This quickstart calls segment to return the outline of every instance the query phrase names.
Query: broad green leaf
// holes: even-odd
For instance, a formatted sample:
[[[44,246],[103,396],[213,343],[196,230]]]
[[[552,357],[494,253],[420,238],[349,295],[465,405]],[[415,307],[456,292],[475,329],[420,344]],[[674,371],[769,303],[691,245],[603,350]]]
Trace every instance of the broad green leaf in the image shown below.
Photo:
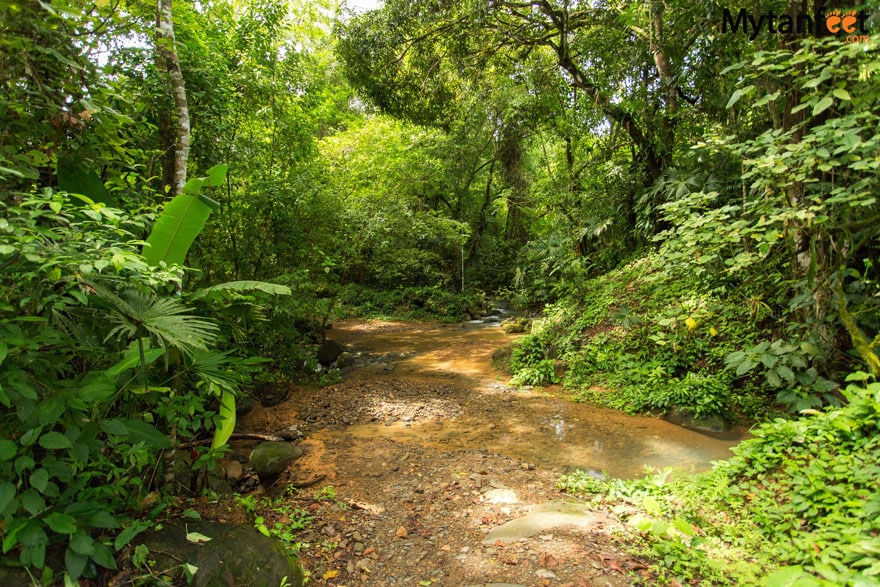
[[[101,510],[88,517],[87,522],[88,527],[94,528],[111,529],[119,528],[119,522],[108,510]]]
[[[805,572],[803,568],[799,566],[793,566],[791,567],[784,567],[774,572],[765,579],[764,587],[811,587],[821,584],[809,574]]]
[[[40,437],[38,444],[44,448],[52,450],[53,449],[67,449],[71,448],[72,444],[68,438],[59,432],[52,431],[45,434]]]
[[[168,437],[152,425],[142,420],[134,419],[125,419],[124,423],[128,431],[129,440],[133,443],[143,442],[148,447],[162,450],[170,448],[171,442]]]
[[[683,518],[678,517],[673,520],[673,524],[675,528],[684,534],[688,536],[695,536],[696,532],[693,526]]]
[[[832,91],[833,95],[839,99],[845,101],[850,101],[852,98],[850,94],[846,90],[842,88],[837,88]]]
[[[65,551],[65,567],[66,571],[65,578],[65,587],[68,585],[67,581],[69,576],[71,582],[69,584],[79,586],[79,579],[84,571],[89,560],[89,556],[75,552],[72,548],[68,547]]]
[[[94,551],[93,544],[94,546],[94,539],[83,529],[78,529],[71,537],[69,543],[70,548],[76,553],[90,556]]]
[[[113,419],[108,419],[101,422],[100,427],[102,431],[108,434],[120,436],[125,436],[129,434],[129,429],[121,419],[117,418],[111,418]]]
[[[216,427],[212,444],[212,448],[216,449],[224,446],[233,433],[236,424],[235,397],[232,393],[225,391],[221,394],[219,412],[215,420]]]
[[[132,539],[145,530],[149,528],[149,524],[139,521],[134,521],[131,526],[126,528],[115,537],[114,544],[114,549],[119,550],[128,544]]]
[[[20,498],[22,507],[31,515],[36,516],[44,510],[46,506],[43,497],[34,489],[30,488],[21,493]]]
[[[188,195],[197,196],[203,186],[207,183],[205,178],[192,178],[186,182],[182,189],[183,193]]]
[[[207,185],[211,187],[216,187],[222,185],[226,179],[228,169],[228,165],[224,164],[220,164],[211,168],[206,172],[207,180]]]
[[[829,96],[825,96],[814,105],[812,112],[812,116],[816,116],[824,111],[828,108],[833,104],[833,99]]]
[[[143,250],[143,255],[148,264],[155,267],[164,261],[168,265],[183,265],[189,249],[197,236],[203,229],[211,212],[211,208],[195,196],[184,193],[177,196],[167,203],[156,222]]]
[[[43,468],[39,468],[32,473],[29,478],[29,482],[31,486],[41,493],[44,493],[49,481],[49,474],[47,470]]]
[[[4,511],[14,499],[16,494],[16,486],[9,482],[4,482],[0,484],[0,514]]]
[[[65,412],[66,406],[63,399],[56,396],[44,402],[37,408],[36,413],[37,421],[40,426],[46,426],[58,421]]]
[[[753,361],[749,358],[745,358],[737,367],[736,371],[736,375],[739,376],[743,375],[751,370],[755,365]]]
[[[112,205],[112,197],[97,174],[91,169],[85,166],[82,162],[74,160],[72,156],[64,156],[59,159],[57,169],[58,189],[74,194],[79,194],[87,197],[94,202]]]
[[[91,556],[92,560],[99,565],[108,569],[116,569],[117,567],[115,559],[110,548],[101,542],[96,541],[92,544],[94,550]]]
[[[4,440],[0,440],[0,461],[5,461],[10,460],[16,456],[17,452],[17,447],[16,443],[10,440],[2,439]]]
[[[70,515],[58,512],[53,512],[44,518],[44,520],[48,527],[54,532],[61,534],[72,534],[77,531],[76,519]]]
[[[122,359],[114,365],[104,371],[109,377],[114,378],[118,376],[125,371],[140,366],[140,353],[135,342]],[[147,366],[162,356],[164,351],[159,347],[154,349],[146,349],[144,352],[144,358]]]
[[[741,97],[742,97],[743,93],[741,89],[737,89],[731,96],[727,104],[726,103],[726,108],[730,108],[738,102]]]

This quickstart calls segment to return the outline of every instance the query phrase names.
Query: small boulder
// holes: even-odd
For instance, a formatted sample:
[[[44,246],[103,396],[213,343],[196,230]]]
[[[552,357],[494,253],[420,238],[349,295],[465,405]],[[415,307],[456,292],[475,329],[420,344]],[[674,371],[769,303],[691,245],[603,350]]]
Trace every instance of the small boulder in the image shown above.
[[[331,340],[328,339],[317,348],[316,357],[319,363],[324,366],[327,367],[336,362],[340,355],[345,352],[345,347],[337,341]]]
[[[524,333],[530,331],[531,327],[531,320],[527,318],[510,318],[501,322],[501,328],[506,332],[511,334],[518,333]]]
[[[337,367],[342,368],[346,368],[354,366],[355,362],[355,358],[353,354],[349,352],[343,352],[336,358]]]
[[[146,545],[156,563],[155,571],[182,575],[182,562],[197,568],[190,584],[195,587],[205,587],[225,585],[239,585],[251,587],[278,587],[286,579],[286,586],[301,587],[303,579],[302,570],[298,563],[288,555],[283,545],[277,541],[263,535],[252,527],[200,520],[166,522],[160,530],[147,532],[137,537],[135,543]]]
[[[675,407],[669,410],[665,415],[665,419],[674,424],[702,432],[717,433],[727,432],[732,428],[732,424],[728,419],[721,415],[717,414],[713,414],[698,416],[692,411]]]
[[[263,442],[256,446],[250,454],[250,463],[260,478],[274,478],[281,474],[293,461],[304,454],[303,449],[293,444],[285,442]]]

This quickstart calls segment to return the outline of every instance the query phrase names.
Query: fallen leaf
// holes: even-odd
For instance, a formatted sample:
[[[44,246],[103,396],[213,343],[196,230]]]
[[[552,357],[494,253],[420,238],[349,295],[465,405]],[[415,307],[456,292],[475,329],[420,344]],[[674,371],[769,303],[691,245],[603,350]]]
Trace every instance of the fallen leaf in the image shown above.
[[[577,577],[578,587],[591,587],[591,583],[587,580],[582,577],[579,576]]]
[[[495,546],[501,548],[505,548],[506,546],[506,545],[501,539],[497,540],[496,539]]]
[[[408,536],[408,532],[405,527],[401,526],[397,529],[396,533],[396,537],[401,538],[407,538]]]
[[[335,569],[333,569],[326,571],[322,576],[324,580],[331,579],[336,577],[339,575],[340,571]]]
[[[365,549],[362,554],[363,556],[367,556],[376,552],[375,548],[373,547],[369,547]]]
[[[559,563],[552,554],[543,554],[539,556],[539,562],[541,566],[548,568],[552,568],[557,567]]]
[[[192,543],[196,543],[196,544],[210,541],[212,538],[200,533],[196,532],[186,532],[186,540]]]

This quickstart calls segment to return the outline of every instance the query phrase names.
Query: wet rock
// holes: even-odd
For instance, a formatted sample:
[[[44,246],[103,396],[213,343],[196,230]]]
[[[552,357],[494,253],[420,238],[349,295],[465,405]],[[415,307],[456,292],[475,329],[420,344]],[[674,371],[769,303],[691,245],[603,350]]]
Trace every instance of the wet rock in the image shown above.
[[[508,544],[539,534],[545,531],[565,526],[581,528],[589,528],[597,522],[596,514],[592,512],[583,503],[569,500],[555,500],[536,507],[532,512],[523,517],[513,520],[495,528],[486,535],[483,543],[494,543],[499,540]]]
[[[253,392],[255,400],[264,407],[272,407],[286,400],[290,392],[290,388],[288,384],[284,383],[260,383],[255,387]]]
[[[674,424],[682,426],[696,430],[715,433],[726,432],[732,428],[732,424],[728,419],[721,415],[715,414],[700,416],[695,415],[692,411],[675,407],[669,410],[665,415],[665,419]]]
[[[531,327],[531,319],[521,317],[519,318],[510,318],[501,322],[500,327],[506,332],[511,334],[518,333],[524,333],[530,331]]]
[[[491,315],[489,316],[485,316],[481,318],[482,322],[487,324],[494,323],[499,323],[501,318],[497,315]]]
[[[337,367],[344,368],[351,367],[355,365],[355,357],[352,353],[348,352],[343,352],[336,358]]]
[[[261,404],[253,397],[248,395],[246,396],[236,398],[236,404],[235,408],[237,416],[244,416]]]
[[[225,478],[234,481],[241,479],[243,477],[244,473],[243,467],[241,463],[235,460],[222,462],[221,467]]]
[[[251,465],[261,478],[269,478],[276,477],[287,468],[289,464],[304,454],[303,449],[298,446],[285,442],[263,442],[256,446],[251,453],[250,458]]]
[[[277,587],[286,579],[286,585],[301,587],[303,578],[299,564],[288,556],[282,544],[261,534],[252,527],[227,524],[202,520],[187,520],[186,523],[174,521],[165,524],[162,529],[142,534],[134,542],[146,545],[156,563],[155,571],[182,575],[181,561],[197,568],[191,584],[195,587],[207,587],[221,585],[247,585],[251,587]],[[197,533],[211,539],[201,542],[187,540],[187,533]],[[173,553],[173,557],[164,553]]]
[[[345,347],[337,341],[328,339],[321,344],[317,350],[316,357],[320,364],[326,367],[337,361],[337,360],[345,351]]]

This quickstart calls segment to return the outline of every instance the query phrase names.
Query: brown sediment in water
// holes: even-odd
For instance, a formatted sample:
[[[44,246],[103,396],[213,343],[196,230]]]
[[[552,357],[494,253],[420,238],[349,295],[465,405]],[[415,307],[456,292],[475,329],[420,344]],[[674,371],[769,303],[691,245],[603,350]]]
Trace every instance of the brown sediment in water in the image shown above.
[[[475,450],[516,458],[540,467],[563,471],[576,469],[601,471],[615,477],[630,478],[641,475],[646,467],[660,470],[673,466],[690,472],[708,469],[712,462],[731,457],[730,448],[749,435],[743,427],[712,436],[678,426],[657,418],[632,416],[618,411],[566,400],[559,387],[527,389],[510,386],[492,369],[492,352],[515,339],[496,326],[476,324],[441,325],[380,322],[339,324],[328,334],[348,347],[358,363],[341,384],[326,390],[329,403],[336,404],[340,394],[354,393],[363,395],[348,420],[312,432],[313,439],[326,440],[343,437],[364,439],[382,438],[444,451]],[[291,395],[291,403],[296,404],[296,394]]]

